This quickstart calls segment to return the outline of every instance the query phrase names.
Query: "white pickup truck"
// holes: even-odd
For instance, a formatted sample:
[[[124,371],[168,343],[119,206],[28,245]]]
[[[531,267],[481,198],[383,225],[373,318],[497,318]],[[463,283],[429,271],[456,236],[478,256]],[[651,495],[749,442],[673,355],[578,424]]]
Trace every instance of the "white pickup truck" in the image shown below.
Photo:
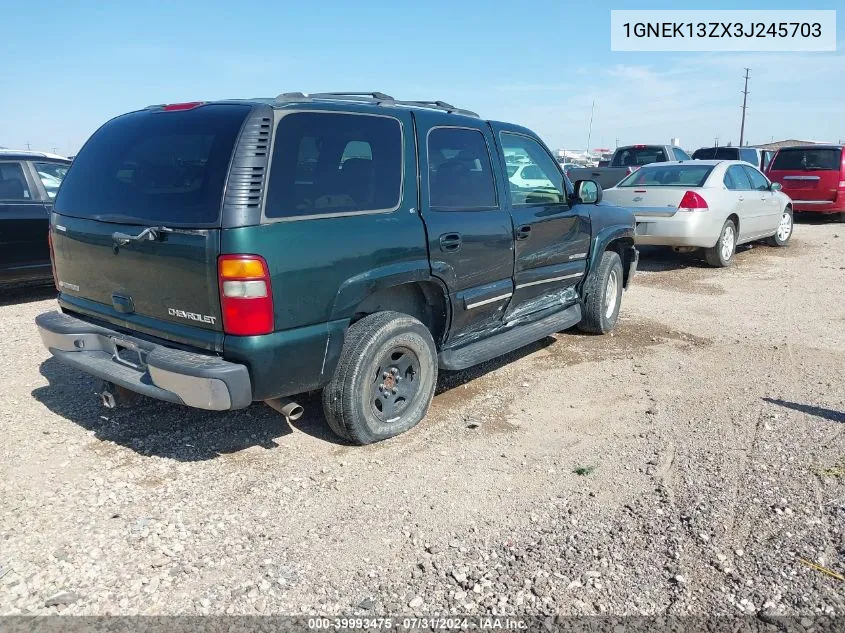
[[[613,187],[626,176],[642,166],[650,163],[683,160],[691,160],[690,156],[680,147],[669,145],[654,145],[636,144],[638,145],[623,146],[616,149],[611,159],[609,167],[585,168],[572,169],[568,175],[573,182],[580,180],[592,180],[598,182],[604,190]]]

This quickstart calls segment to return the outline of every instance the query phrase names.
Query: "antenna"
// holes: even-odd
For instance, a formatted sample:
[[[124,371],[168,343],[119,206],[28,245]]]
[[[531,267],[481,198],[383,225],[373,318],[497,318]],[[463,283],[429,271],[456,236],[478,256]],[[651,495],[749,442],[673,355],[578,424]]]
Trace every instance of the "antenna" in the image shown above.
[[[740,137],[739,143],[739,147],[742,147],[744,143],[744,130],[746,117],[747,101],[747,95],[749,94],[748,87],[748,82],[751,68],[745,68],[745,87],[742,92],[743,94],[742,115]]]
[[[595,107],[595,100],[593,100],[592,105],[588,132],[588,136],[586,148],[586,153],[589,154],[590,152],[591,135],[592,129],[593,119]]]

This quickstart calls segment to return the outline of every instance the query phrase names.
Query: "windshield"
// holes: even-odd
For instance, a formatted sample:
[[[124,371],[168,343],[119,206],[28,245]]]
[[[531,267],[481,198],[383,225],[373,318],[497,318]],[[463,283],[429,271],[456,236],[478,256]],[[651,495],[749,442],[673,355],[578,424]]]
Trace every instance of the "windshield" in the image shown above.
[[[702,187],[713,169],[713,165],[686,165],[656,165],[643,167],[631,174],[620,182],[616,187],[670,186],[687,187]]]
[[[69,216],[128,223],[202,226],[218,223],[223,193],[233,149],[242,124],[251,109],[246,105],[209,105],[183,111],[144,110],[119,117],[102,126],[85,145],[73,162],[56,199],[55,211]]]
[[[703,148],[695,151],[692,156],[693,159],[708,160],[737,160],[739,155],[737,148],[719,147],[712,148]]]
[[[636,146],[628,148],[621,148],[614,154],[611,165],[613,167],[619,167],[640,166],[657,162],[664,162],[668,159],[662,146]]]
[[[779,150],[772,164],[771,170],[840,170],[841,149],[827,148],[823,149],[807,148],[788,148]]]

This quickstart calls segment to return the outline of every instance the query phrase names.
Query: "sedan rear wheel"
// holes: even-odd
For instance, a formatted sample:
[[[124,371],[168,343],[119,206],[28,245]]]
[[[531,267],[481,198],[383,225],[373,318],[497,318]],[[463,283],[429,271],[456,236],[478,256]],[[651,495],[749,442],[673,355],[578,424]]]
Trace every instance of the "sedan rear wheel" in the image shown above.
[[[736,227],[733,221],[729,219],[725,223],[716,244],[712,247],[705,250],[705,258],[708,264],[715,267],[726,267],[731,264],[736,248]]]

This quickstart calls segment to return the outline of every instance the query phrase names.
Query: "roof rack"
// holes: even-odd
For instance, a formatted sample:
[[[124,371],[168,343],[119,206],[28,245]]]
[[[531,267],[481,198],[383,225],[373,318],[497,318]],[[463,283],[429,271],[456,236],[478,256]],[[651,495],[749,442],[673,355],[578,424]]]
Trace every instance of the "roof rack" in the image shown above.
[[[478,114],[469,110],[462,109],[440,100],[426,101],[413,100],[409,101],[397,100],[393,97],[381,92],[330,92],[306,94],[301,92],[280,93],[274,101],[281,102],[306,102],[316,100],[333,100],[352,101],[368,103],[373,103],[377,105],[398,105],[441,110],[446,112],[479,118]]]

